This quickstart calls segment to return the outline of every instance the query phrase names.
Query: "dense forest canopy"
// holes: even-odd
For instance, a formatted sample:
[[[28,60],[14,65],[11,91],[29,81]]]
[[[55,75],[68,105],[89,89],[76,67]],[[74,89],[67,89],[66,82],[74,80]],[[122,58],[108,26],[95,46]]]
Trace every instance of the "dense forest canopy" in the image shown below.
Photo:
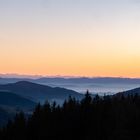
[[[101,98],[97,95],[96,97],[92,98],[88,92],[87,93],[84,99],[80,101],[75,100],[75,98],[70,97],[66,100],[62,106],[57,105],[55,102],[51,105],[48,101],[43,105],[38,104],[35,109],[32,115],[28,119],[22,112],[16,115],[14,120],[8,122],[7,126],[0,130],[0,139],[3,140],[58,140],[56,139],[63,140],[75,140],[73,139],[82,140],[140,140],[140,97],[136,94],[133,96],[126,96],[128,97],[122,96],[105,96]]]

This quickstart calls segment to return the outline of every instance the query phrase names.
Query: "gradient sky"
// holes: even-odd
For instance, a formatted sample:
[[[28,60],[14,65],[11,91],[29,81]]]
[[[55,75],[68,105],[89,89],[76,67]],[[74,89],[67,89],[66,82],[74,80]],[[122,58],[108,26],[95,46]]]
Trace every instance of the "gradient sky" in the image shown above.
[[[135,77],[140,77],[140,0],[0,0],[0,73],[14,73],[25,74],[54,75],[89,76],[112,76]]]

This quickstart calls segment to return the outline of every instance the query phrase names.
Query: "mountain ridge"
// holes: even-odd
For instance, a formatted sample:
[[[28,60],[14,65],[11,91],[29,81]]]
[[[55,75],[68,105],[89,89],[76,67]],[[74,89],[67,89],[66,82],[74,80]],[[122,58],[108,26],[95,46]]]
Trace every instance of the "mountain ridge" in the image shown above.
[[[0,85],[0,91],[9,91],[21,96],[28,98],[37,102],[45,102],[45,100],[54,100],[56,99],[64,101],[66,99],[70,96],[74,97],[78,99],[83,97],[83,95],[75,91],[63,88],[57,87],[53,87],[55,88],[48,86],[39,84],[28,81],[18,81],[20,82],[6,84],[2,85]]]

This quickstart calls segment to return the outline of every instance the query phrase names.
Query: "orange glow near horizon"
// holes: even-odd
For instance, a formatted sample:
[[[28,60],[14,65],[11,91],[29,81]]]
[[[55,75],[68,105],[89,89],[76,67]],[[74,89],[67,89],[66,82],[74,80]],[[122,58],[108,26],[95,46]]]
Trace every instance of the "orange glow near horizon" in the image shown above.
[[[114,44],[104,43],[104,47],[101,42],[91,42],[93,41],[87,43],[82,41],[80,42],[73,42],[69,43],[67,48],[65,42],[60,42],[55,41],[55,45],[53,42],[46,42],[46,44],[42,44],[40,49],[38,43],[34,43],[30,42],[29,44],[23,43],[20,45],[20,43],[15,46],[11,42],[10,44],[9,53],[5,48],[5,53],[1,54],[0,64],[1,66],[0,73],[14,73],[36,75],[59,75],[66,76],[64,75],[75,76],[90,76],[88,77],[97,76],[107,76],[112,77],[112,76],[135,77],[139,77],[140,67],[140,63],[138,60],[140,59],[139,54],[140,50],[137,48],[130,49],[128,46],[124,47],[113,47],[108,45],[112,45]],[[55,49],[56,43],[59,44],[59,48]],[[17,47],[23,45],[22,46],[26,45],[26,47]],[[9,44],[7,43],[4,45],[9,46]],[[50,45],[50,48],[45,47]],[[33,48],[29,46],[34,46]],[[132,49],[136,49],[135,51]],[[80,47],[75,46],[81,46]]]

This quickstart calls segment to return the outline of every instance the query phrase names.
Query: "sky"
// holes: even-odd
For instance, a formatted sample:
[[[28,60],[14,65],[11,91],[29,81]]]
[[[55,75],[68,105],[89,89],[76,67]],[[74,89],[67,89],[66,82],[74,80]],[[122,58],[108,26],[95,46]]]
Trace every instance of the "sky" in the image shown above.
[[[123,77],[140,77],[140,4],[140,0],[0,0],[0,73],[15,73],[20,74],[52,76],[56,75],[67,76],[87,76],[92,77],[96,76]]]

